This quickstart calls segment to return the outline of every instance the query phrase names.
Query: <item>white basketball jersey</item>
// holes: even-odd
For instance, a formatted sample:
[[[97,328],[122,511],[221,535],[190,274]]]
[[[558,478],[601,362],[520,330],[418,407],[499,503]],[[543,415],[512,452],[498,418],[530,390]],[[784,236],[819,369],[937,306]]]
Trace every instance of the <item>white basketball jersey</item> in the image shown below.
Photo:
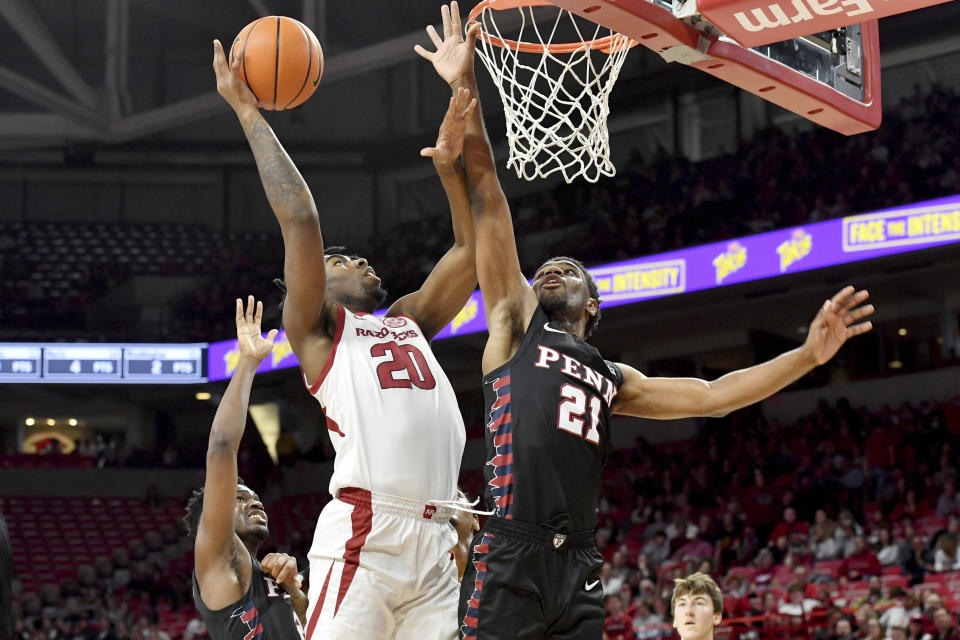
[[[332,349],[324,367],[312,386],[305,380],[311,394],[319,401],[327,417],[330,435],[336,454],[330,491],[335,497],[340,488],[355,487],[378,493],[425,501],[454,499],[465,440],[465,430],[454,392],[418,325],[408,316],[378,317],[367,314],[356,314],[338,306],[336,330]]]

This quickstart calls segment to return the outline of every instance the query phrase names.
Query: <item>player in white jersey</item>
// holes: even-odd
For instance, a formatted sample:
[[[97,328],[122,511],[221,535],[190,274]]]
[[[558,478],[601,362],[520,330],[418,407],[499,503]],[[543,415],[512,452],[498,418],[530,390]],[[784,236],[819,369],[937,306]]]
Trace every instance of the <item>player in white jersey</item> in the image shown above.
[[[239,77],[237,66],[228,66],[219,43],[215,42],[214,64],[219,92],[237,114],[254,154],[268,199],[280,224],[285,246],[283,323],[309,389],[324,408],[337,457],[330,488],[335,498],[321,513],[310,553],[310,603],[307,614],[306,639],[453,639],[457,629],[457,568],[450,549],[458,542],[448,503],[456,497],[456,479],[466,435],[453,390],[431,351],[429,341],[458,313],[477,284],[470,203],[460,160],[466,118],[476,105],[468,90],[458,90],[451,99],[435,146],[420,152],[432,158],[450,203],[455,241],[418,290],[397,300],[382,319],[370,315],[387,296],[380,279],[364,258],[348,255],[342,250],[324,251],[318,213],[310,191],[259,111],[257,101]]]

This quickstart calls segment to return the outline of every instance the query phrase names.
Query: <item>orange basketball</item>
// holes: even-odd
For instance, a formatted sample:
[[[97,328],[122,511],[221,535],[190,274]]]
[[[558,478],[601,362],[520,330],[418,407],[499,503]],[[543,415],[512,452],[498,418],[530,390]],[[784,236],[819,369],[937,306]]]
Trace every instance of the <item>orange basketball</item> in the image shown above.
[[[282,16],[270,16],[255,20],[242,29],[231,45],[229,60],[231,64],[236,56],[240,57],[239,69],[242,78],[258,100],[263,108],[270,110],[283,110],[295,107],[306,101],[315,91],[323,72],[324,60],[319,41],[309,28],[295,19]]]

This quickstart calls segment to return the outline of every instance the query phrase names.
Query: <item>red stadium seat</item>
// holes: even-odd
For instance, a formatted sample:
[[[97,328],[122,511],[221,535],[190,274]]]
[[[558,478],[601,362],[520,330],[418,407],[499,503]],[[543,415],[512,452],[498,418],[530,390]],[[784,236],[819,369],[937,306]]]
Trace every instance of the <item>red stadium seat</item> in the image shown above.
[[[823,575],[834,577],[838,577],[842,562],[841,560],[831,560],[829,561],[819,561],[815,563],[813,573]]]

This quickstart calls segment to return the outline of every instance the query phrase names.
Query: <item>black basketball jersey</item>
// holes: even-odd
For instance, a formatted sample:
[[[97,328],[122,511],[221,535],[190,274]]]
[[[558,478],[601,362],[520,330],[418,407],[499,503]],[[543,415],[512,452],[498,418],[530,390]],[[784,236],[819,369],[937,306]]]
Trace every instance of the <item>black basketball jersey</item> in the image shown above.
[[[546,313],[538,306],[517,352],[511,360],[483,378],[487,422],[485,432],[487,459],[485,470],[487,508],[500,517],[549,527],[556,530],[581,531],[595,527],[601,484],[601,472],[609,456],[610,440],[611,405],[623,378],[620,368],[603,358],[595,347],[576,336],[550,325]]]
[[[301,640],[304,636],[301,623],[293,610],[289,596],[275,581],[271,575],[263,571],[258,561],[251,557],[252,567],[250,585],[246,593],[235,603],[216,611],[209,610],[201,600],[195,572],[193,576],[193,600],[212,640]]]

